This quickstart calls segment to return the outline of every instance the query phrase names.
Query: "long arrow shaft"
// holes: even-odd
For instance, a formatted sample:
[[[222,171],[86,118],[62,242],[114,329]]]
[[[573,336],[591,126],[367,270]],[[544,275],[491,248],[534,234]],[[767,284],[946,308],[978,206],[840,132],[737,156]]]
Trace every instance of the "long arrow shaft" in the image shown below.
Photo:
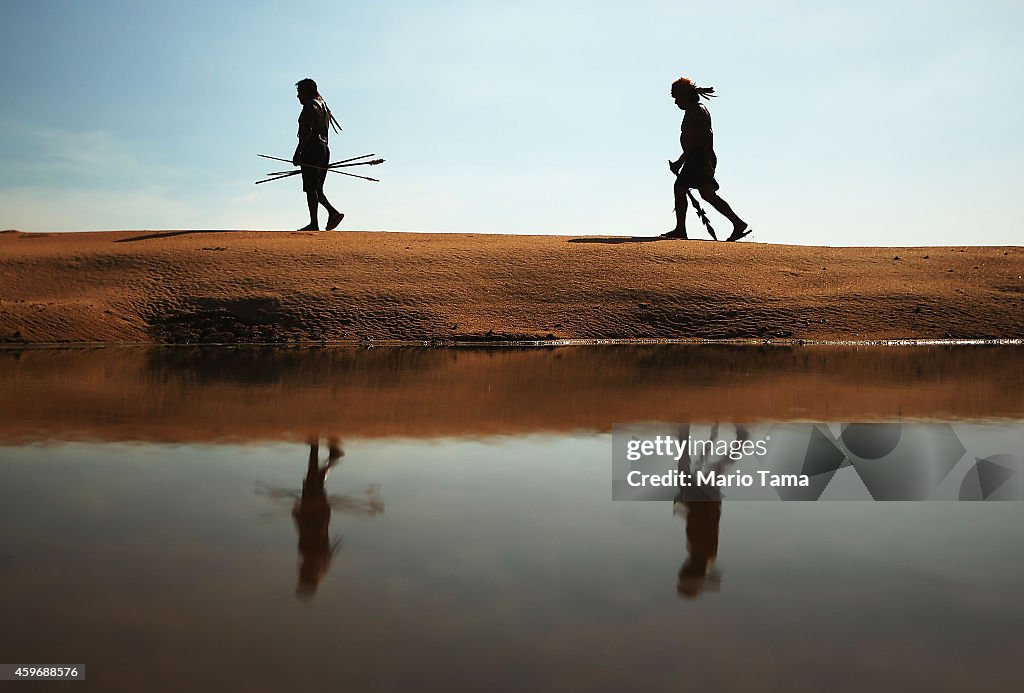
[[[331,164],[326,168],[329,170],[335,170],[341,168],[352,167],[362,165],[377,165],[385,162],[383,159],[353,163],[343,164]],[[265,175],[272,176],[276,176],[288,174],[289,175],[296,173],[295,169],[290,171],[285,171],[269,172]]]
[[[329,166],[334,166],[356,160],[373,156],[375,154],[367,154],[336,162],[329,164]],[[258,154],[258,157],[284,162],[292,164],[292,160],[266,155]],[[322,168],[324,167],[313,166],[311,167],[316,168]],[[311,166],[310,164],[303,164],[301,165]]]
[[[354,157],[340,161],[331,163],[330,166],[334,166],[347,163],[359,159],[375,156],[375,154],[368,154]]]
[[[326,171],[340,174],[375,182],[380,182],[379,180],[371,177],[363,176],[333,169],[320,169]],[[281,179],[300,174],[301,170],[295,171],[284,173],[256,182],[258,184]]]
[[[338,170],[336,167],[340,167],[345,164],[351,166],[363,164],[374,165],[378,163],[383,163],[383,160],[353,164],[347,163],[375,155],[374,154],[368,154],[347,159],[332,163],[327,167],[303,164],[312,168],[336,173],[375,182],[380,182],[379,180],[371,177],[354,174]],[[301,169],[292,171],[271,173],[269,178],[255,182],[259,184],[292,176],[301,173]],[[259,157],[282,162],[292,163],[291,160],[266,155],[258,154]]]

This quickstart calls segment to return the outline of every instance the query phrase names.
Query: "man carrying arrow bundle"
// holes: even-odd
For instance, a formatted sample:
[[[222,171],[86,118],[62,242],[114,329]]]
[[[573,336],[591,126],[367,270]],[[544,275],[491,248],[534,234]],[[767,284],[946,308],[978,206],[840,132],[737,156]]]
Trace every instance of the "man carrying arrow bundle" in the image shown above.
[[[308,77],[296,83],[297,97],[303,107],[298,120],[298,144],[292,159],[293,164],[301,167],[301,174],[310,216],[310,224],[299,231],[318,230],[318,208],[321,203],[328,212],[327,230],[334,230],[345,216],[333,207],[324,194],[323,188],[330,159],[328,135],[331,126],[339,133],[340,127],[318,91],[317,83]]]
[[[663,238],[686,239],[685,220],[689,190],[695,187],[703,199],[732,222],[733,230],[727,241],[737,241],[750,233],[748,226],[717,193],[720,186],[714,178],[717,159],[713,149],[713,133],[710,113],[700,102],[701,98],[707,99],[714,96],[714,89],[710,87],[697,87],[691,79],[682,77],[672,84],[670,93],[678,108],[685,112],[681,127],[680,142],[684,153],[675,161],[669,161],[669,169],[676,177],[674,188],[676,225],[672,231],[662,235]],[[694,200],[698,212],[713,238],[714,234],[702,210]]]

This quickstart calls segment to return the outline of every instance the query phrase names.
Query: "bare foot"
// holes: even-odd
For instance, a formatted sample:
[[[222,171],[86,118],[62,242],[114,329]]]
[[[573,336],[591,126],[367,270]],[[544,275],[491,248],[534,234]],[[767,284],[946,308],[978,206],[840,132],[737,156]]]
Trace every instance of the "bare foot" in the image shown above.
[[[686,233],[685,229],[676,229],[660,235],[659,238],[670,239],[688,240],[688,237]]]
[[[328,221],[326,225],[326,230],[333,230],[340,224],[344,217],[344,213],[338,212],[329,216]]]
[[[329,453],[329,461],[335,462],[346,454],[342,448],[341,440],[335,436],[328,437]]]
[[[741,222],[741,224],[735,226],[731,235],[726,240],[730,242],[738,241],[753,232],[748,228],[748,224],[745,222]]]

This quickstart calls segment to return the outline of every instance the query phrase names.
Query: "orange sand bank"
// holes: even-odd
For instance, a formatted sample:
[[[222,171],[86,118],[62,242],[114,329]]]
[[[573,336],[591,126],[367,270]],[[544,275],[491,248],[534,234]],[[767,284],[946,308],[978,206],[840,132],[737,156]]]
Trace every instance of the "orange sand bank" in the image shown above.
[[[0,233],[0,341],[10,343],[220,343],[373,340],[484,340],[574,338],[815,339],[840,340],[1024,337],[1024,247],[830,248],[691,241],[638,242],[620,238],[343,232],[139,231],[91,233]]]

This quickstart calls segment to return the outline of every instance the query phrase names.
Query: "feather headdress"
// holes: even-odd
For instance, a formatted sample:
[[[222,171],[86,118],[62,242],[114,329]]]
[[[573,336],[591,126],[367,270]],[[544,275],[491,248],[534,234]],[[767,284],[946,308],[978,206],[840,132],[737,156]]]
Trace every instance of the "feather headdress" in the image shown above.
[[[717,96],[713,87],[697,87],[691,78],[685,77],[681,77],[671,84],[671,93],[674,95],[678,93],[693,93],[698,99],[703,98],[706,100]]]

